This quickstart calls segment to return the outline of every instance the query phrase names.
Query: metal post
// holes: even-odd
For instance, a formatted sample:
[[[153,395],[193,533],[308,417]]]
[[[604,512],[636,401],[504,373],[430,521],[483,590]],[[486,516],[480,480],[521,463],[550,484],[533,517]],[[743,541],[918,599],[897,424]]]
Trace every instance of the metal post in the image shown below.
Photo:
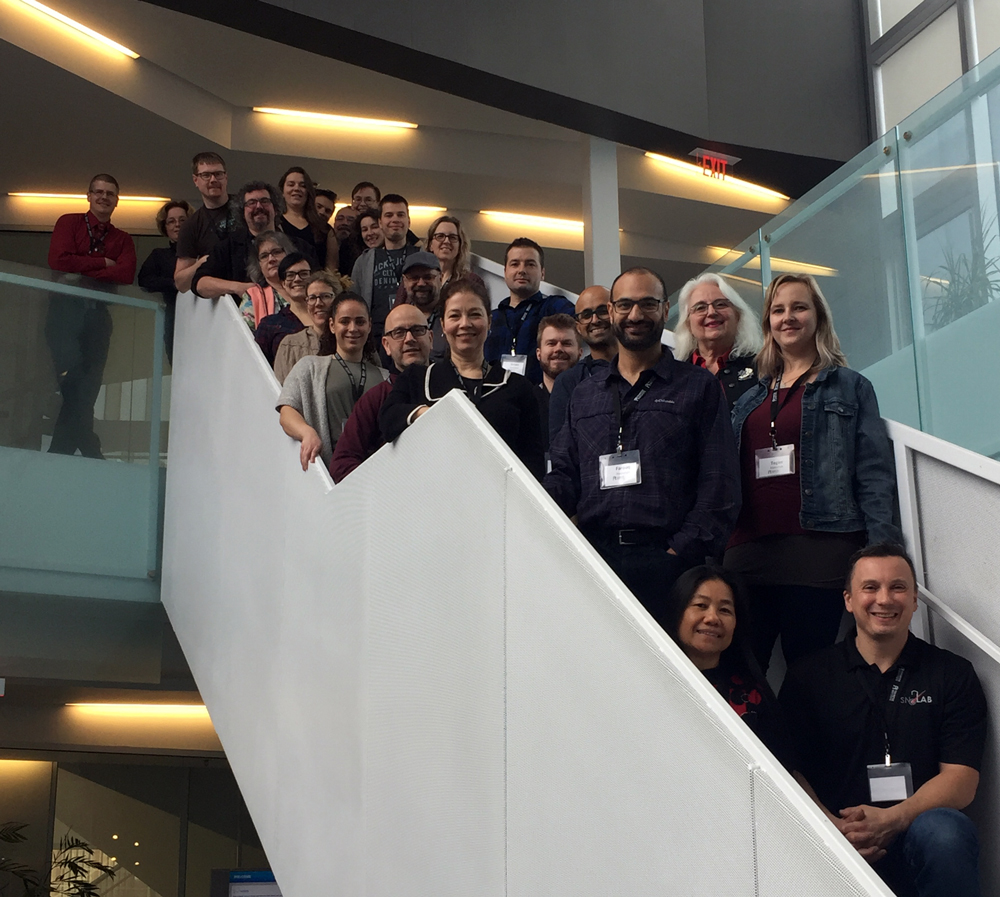
[[[617,144],[601,138],[588,137],[584,148],[585,158],[583,184],[585,282],[587,286],[598,284],[609,286],[621,269],[619,230]]]
[[[160,445],[163,365],[164,351],[165,307],[161,304],[156,307],[153,341],[153,364],[150,407],[149,486],[148,499],[149,505],[149,526],[147,560],[147,572],[151,579],[157,576],[159,571],[160,498]]]

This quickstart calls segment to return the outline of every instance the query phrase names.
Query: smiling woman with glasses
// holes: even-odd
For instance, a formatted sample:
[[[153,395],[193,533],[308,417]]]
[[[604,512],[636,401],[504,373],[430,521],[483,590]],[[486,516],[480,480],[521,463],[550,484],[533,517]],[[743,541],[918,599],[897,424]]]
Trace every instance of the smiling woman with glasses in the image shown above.
[[[281,340],[276,353],[274,368],[275,374],[280,383],[284,383],[289,372],[300,359],[307,356],[319,354],[321,340],[328,327],[329,311],[335,298],[345,290],[340,277],[324,271],[304,275],[306,309],[310,323],[303,330],[287,336]],[[299,272],[287,272],[298,280]]]
[[[429,229],[426,246],[438,259],[441,269],[441,283],[442,287],[451,280],[463,277],[467,279],[481,280],[471,269],[471,246],[459,219],[452,216],[442,216],[433,221]]]

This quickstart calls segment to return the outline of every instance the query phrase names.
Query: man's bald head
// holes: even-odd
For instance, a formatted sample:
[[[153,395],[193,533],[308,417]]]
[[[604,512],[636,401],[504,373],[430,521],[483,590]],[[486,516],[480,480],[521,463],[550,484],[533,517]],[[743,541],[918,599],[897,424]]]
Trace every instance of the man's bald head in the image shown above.
[[[606,287],[599,285],[592,285],[580,293],[575,308],[577,323],[577,330],[580,336],[592,349],[612,349],[615,339],[611,331],[608,304],[610,300],[610,292]]]
[[[433,338],[427,326],[427,317],[417,306],[409,304],[398,304],[390,311],[385,322],[385,334],[382,339],[383,347],[399,371],[412,364],[428,364]],[[424,334],[417,336],[411,331],[413,327],[424,327]]]

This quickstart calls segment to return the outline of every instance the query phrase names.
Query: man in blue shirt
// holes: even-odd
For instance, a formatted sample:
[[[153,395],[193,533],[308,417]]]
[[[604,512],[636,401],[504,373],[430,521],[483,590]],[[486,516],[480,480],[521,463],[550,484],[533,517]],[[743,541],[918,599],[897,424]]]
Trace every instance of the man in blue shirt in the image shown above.
[[[668,305],[662,277],[647,268],[633,268],[618,276],[611,287],[611,324],[620,351],[608,366],[599,367],[573,391],[566,424],[550,444],[551,469],[543,486],[568,515],[576,515],[581,530],[661,626],[671,585],[686,569],[721,555],[738,515],[741,499],[737,452],[727,404],[715,378],[703,368],[677,361],[661,343]]]
[[[544,276],[544,251],[535,241],[522,237],[514,240],[506,249],[504,267],[505,281],[511,296],[502,300],[493,312],[490,330],[484,349],[485,359],[490,365],[500,362],[505,369],[524,375],[535,385],[542,383],[542,371],[536,356],[538,325],[543,318],[560,313],[572,315],[575,308],[566,297],[559,295],[545,296],[539,288]]]

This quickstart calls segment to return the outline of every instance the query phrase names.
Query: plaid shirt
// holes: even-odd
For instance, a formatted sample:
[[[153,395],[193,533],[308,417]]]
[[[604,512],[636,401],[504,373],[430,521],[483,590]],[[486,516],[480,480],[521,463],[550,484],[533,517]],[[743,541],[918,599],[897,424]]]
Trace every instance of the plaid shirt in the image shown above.
[[[544,481],[545,488],[568,515],[577,514],[580,528],[658,528],[669,534],[669,547],[686,560],[700,564],[707,556],[720,557],[739,513],[741,499],[738,457],[727,405],[715,378],[702,368],[675,360],[665,348],[660,361],[631,387],[618,372],[617,357],[610,366],[598,368],[573,391],[567,422],[552,442],[550,450],[552,469]],[[599,481],[599,456],[616,451],[617,429],[613,389],[619,390],[625,411],[622,437],[623,449],[640,451],[641,484],[601,491]],[[649,379],[653,383],[630,414],[627,406]]]

